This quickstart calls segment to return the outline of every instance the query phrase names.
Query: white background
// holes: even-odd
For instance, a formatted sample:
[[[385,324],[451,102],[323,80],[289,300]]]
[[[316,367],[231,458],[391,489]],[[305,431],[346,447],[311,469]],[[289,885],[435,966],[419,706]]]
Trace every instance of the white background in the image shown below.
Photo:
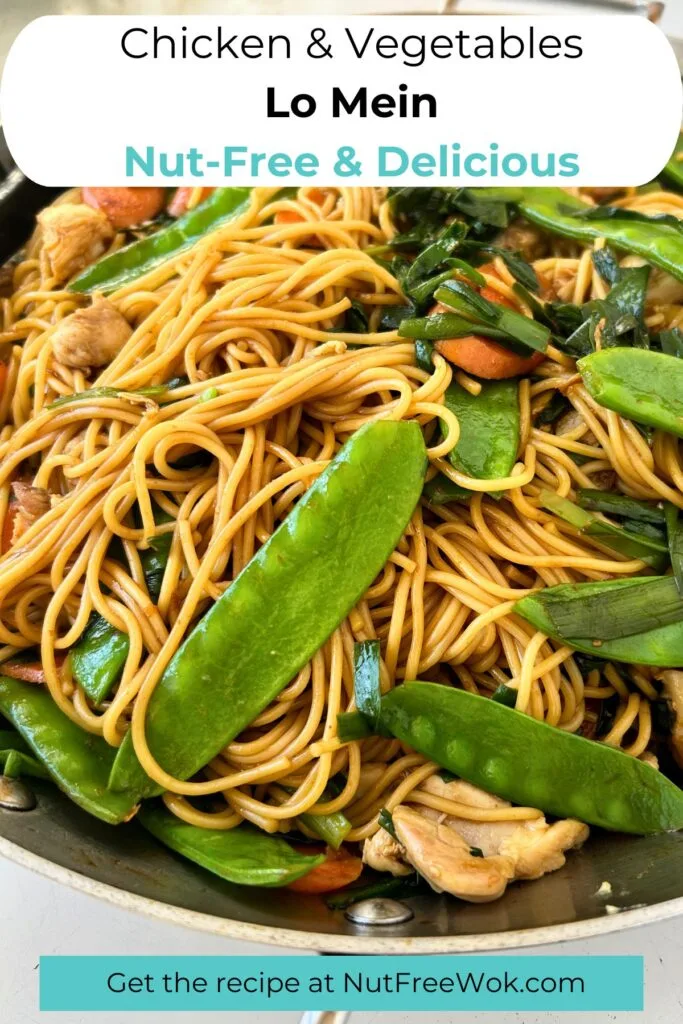
[[[247,946],[162,924],[114,908],[40,878],[5,861],[0,861],[0,903],[3,925],[2,952],[0,956],[0,1021],[4,1024],[167,1024],[198,1024],[224,1021],[228,1024],[242,1024],[235,1014],[126,1014],[125,1020],[115,1021],[112,1014],[67,1015],[41,1014],[37,1011],[37,965],[40,954],[84,953],[105,955],[123,952],[142,955],[227,955],[243,953],[277,953],[282,951],[265,947]],[[654,926],[561,946],[536,948],[534,954],[637,954],[646,957],[646,1012],[642,1014],[541,1014],[534,1018],[527,1014],[435,1015],[357,1014],[351,1024],[613,1024],[673,1024],[683,1018],[683,928],[679,919]],[[663,26],[672,34],[683,38],[683,1],[671,0]],[[243,1024],[294,1024],[298,1015],[254,1013]]]
[[[498,143],[501,157],[506,153],[539,154],[545,167],[547,154],[579,153],[581,174],[574,177],[534,177],[530,170],[520,177],[462,177],[457,181],[480,185],[579,184],[641,184],[656,176],[673,149],[682,113],[680,79],[674,54],[662,33],[644,19],[628,16],[412,18],[282,16],[278,18],[197,16],[41,18],[21,32],[6,61],[0,98],[6,140],[19,167],[32,179],[47,186],[86,180],[90,185],[173,184],[180,180],[162,176],[125,178],[126,146],[144,153],[149,145],[174,155],[193,147],[221,165],[200,179],[184,176],[187,185],[311,183],[315,178],[278,177],[260,170],[257,178],[245,167],[226,180],[222,170],[223,145],[245,146],[252,152],[314,153],[320,158],[319,182],[377,185],[377,146],[401,146],[412,155],[460,142],[462,152],[489,153],[490,143]],[[581,36],[584,53],[578,58],[461,59],[428,57],[423,67],[405,67],[400,56],[384,60],[370,47],[358,61],[344,32],[349,28],[359,41],[372,29],[375,39],[388,32],[400,39],[410,35],[490,34],[496,40],[502,27],[524,38],[533,25],[537,38]],[[140,26],[179,37],[185,25],[188,37],[215,32],[219,24],[230,34],[285,35],[291,39],[291,59],[283,58],[281,43],[274,58],[170,59],[166,45],[160,58],[132,59],[124,55],[120,43],[124,31]],[[401,82],[413,93],[431,93],[437,98],[437,118],[407,119],[347,116],[332,121],[329,102],[335,85],[351,98],[359,87],[398,96]],[[276,89],[279,105],[301,92],[318,97],[318,110],[311,118],[267,118],[266,95],[268,84]],[[56,88],[58,97],[79,97],[66,134],[64,119],[45,109],[46,82]],[[362,162],[362,175],[351,178],[335,177],[333,169],[340,146],[352,146]],[[335,59],[307,57],[313,29],[323,25]],[[408,171],[400,177],[384,179],[387,184],[449,184],[454,178],[422,177]],[[652,119],[652,96],[657,96],[658,118]],[[133,52],[144,52],[136,34]],[[632,146],[632,139],[648,140],[646,145]],[[618,87],[618,102],[609,102]]]

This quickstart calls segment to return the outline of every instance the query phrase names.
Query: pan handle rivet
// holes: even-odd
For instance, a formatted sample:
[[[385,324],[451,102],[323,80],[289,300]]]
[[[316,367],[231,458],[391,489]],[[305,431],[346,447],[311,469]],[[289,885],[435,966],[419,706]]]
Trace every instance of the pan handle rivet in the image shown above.
[[[30,811],[36,807],[37,801],[33,792],[21,779],[0,775],[0,808],[12,811]]]
[[[356,924],[367,926],[395,925],[407,922],[414,916],[412,911],[409,907],[397,900],[385,898],[373,898],[360,901],[349,907],[345,913],[346,918]]]

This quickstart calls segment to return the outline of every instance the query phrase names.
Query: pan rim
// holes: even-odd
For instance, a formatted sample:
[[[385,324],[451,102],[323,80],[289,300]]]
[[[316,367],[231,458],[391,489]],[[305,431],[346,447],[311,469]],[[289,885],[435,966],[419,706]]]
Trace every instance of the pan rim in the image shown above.
[[[57,864],[0,836],[0,855],[12,862],[44,877],[124,910],[132,911],[166,923],[231,939],[311,952],[349,954],[471,954],[518,949],[590,938],[659,922],[683,915],[683,896],[611,915],[527,929],[458,936],[387,936],[355,934],[342,935],[313,932],[250,923],[195,911],[132,893]]]

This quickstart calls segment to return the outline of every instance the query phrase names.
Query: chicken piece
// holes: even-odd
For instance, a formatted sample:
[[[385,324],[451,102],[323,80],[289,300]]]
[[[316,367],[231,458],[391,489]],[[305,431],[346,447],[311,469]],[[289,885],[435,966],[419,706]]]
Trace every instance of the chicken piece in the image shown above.
[[[513,862],[508,858],[497,856],[478,857],[472,854],[469,844],[453,829],[404,805],[400,805],[393,811],[393,821],[397,836],[404,849],[408,860],[437,892],[445,891],[470,902],[489,902],[501,897],[514,874]]]
[[[521,219],[517,219],[506,228],[496,239],[495,245],[520,253],[530,263],[547,255],[549,248],[547,237],[539,228]]]
[[[104,213],[85,204],[62,203],[42,210],[37,217],[43,236],[43,246],[47,254],[52,272],[57,281],[64,282],[101,256],[114,235],[114,230]]]
[[[390,873],[395,876],[403,876],[412,874],[412,869],[405,862],[405,852],[403,848],[384,828],[380,828],[375,834],[364,842],[362,856],[363,862],[376,871]]]
[[[561,868],[565,862],[564,851],[582,844],[589,834],[588,826],[568,818],[549,826],[544,816],[524,821],[509,820],[491,821],[477,821],[445,815],[439,815],[445,824],[457,831],[471,846],[480,849],[485,856],[498,855],[509,857],[514,864],[514,879],[538,878],[545,873]],[[421,789],[451,801],[482,809],[509,809],[512,804],[461,780],[447,782],[435,775],[422,784]]]
[[[77,310],[59,322],[52,334],[52,343],[55,360],[66,366],[76,368],[102,367],[109,364],[125,345],[132,333],[129,323],[109,300],[101,296],[96,296],[88,308]]]
[[[683,670],[667,669],[658,674],[657,678],[662,681],[664,695],[675,717],[673,722],[670,739],[671,750],[676,763],[683,768]]]
[[[560,869],[566,862],[565,851],[580,847],[588,837],[589,829],[584,823],[571,819],[560,820],[549,826],[543,817],[522,823],[506,838],[500,844],[499,852],[501,856],[510,858],[514,866],[514,878],[530,880],[540,878],[545,874]]]
[[[501,843],[519,827],[519,823],[514,821],[475,821],[463,818],[455,818],[429,808],[421,806],[419,812],[445,822],[448,826],[454,828],[470,847],[480,849],[485,856],[498,853]],[[480,789],[462,780],[446,782],[437,775],[433,775],[418,788],[435,796],[469,806],[488,810],[508,808],[511,804]]]
[[[549,825],[543,816],[524,821],[510,820],[476,821],[466,817],[456,817],[425,806],[416,809],[401,804],[393,811],[393,821],[398,841],[380,833],[365,845],[363,858],[370,866],[396,874],[398,861],[408,861],[436,891],[446,891],[469,902],[484,902],[500,898],[510,881],[538,878],[565,865],[565,851],[582,845],[590,832],[585,824],[569,819]],[[478,809],[505,811],[511,804],[461,780],[446,782],[436,775],[423,782],[419,790],[455,803]]]
[[[12,532],[9,546],[14,545],[18,540],[51,506],[51,498],[49,492],[42,488],[32,486],[22,482],[15,482],[11,484],[12,495],[11,504],[13,511],[12,520]]]

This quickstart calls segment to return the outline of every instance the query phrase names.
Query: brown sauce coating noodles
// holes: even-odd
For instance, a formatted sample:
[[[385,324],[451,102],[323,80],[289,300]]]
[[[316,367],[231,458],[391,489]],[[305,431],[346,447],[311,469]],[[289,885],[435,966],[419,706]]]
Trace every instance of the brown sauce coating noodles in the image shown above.
[[[394,740],[378,738],[341,745],[336,737],[336,714],[353,706],[353,641],[380,638],[385,690],[404,678],[440,679],[489,696],[502,682],[518,686],[517,708],[568,731],[593,730],[603,702],[616,705],[612,724],[600,738],[638,756],[650,756],[652,672],[644,667],[606,665],[585,675],[574,655],[511,613],[514,600],[540,586],[637,574],[644,564],[623,559],[539,508],[539,492],[546,487],[571,498],[575,488],[609,484],[632,496],[683,503],[683,463],[678,439],[658,432],[651,447],[633,424],[596,405],[579,382],[572,360],[551,347],[548,360],[520,388],[522,435],[517,464],[509,477],[493,481],[469,480],[445,459],[458,437],[458,423],[442,406],[454,369],[438,355],[431,377],[416,366],[412,344],[377,329],[383,306],[402,301],[397,281],[362,249],[393,233],[389,212],[380,189],[328,189],[321,207],[301,188],[296,199],[273,201],[274,189],[256,189],[246,215],[109,297],[135,329],[124,349],[95,379],[54,362],[49,336],[55,325],[87,301],[54,283],[38,232],[14,268],[11,294],[3,299],[0,340],[12,346],[8,380],[0,405],[0,514],[6,514],[11,480],[19,475],[56,496],[52,506],[0,562],[0,658],[39,644],[50,694],[81,727],[118,746],[132,718],[137,755],[155,773],[144,739],[144,708],[168,661],[195,619],[228,586],[350,434],[373,417],[417,419],[424,428],[433,467],[472,489],[471,503],[418,509],[394,555],[346,621],[273,703],[206,768],[203,780],[173,784],[164,799],[174,813],[193,824],[229,829],[246,818],[269,832],[288,829],[302,813],[344,811],[354,826],[349,838],[358,841],[376,831],[378,811],[409,799],[426,802],[415,788],[438,769]],[[77,641],[94,610],[128,634],[131,645],[119,685],[104,707],[95,709],[54,657]],[[568,302],[606,294],[587,249],[548,238],[548,254],[534,264],[547,290]],[[168,527],[154,525],[152,499],[177,521],[158,604],[149,599],[139,558],[147,539]],[[165,405],[142,395],[99,397],[49,408],[53,400],[97,385],[133,392],[183,374],[190,380]],[[618,201],[634,209],[683,215],[683,198],[668,193],[628,194]],[[647,310],[650,328],[683,325],[683,297],[663,293]],[[338,325],[352,298],[369,306],[372,334],[344,334]],[[551,429],[533,424],[555,392],[565,394],[574,410]],[[490,821],[499,812],[430,800],[438,810]],[[525,311],[502,260],[490,283]],[[198,810],[188,798],[218,793],[215,811]],[[272,224],[278,208],[301,213],[300,224]],[[347,780],[338,795],[325,794],[329,779],[342,772]],[[117,561],[107,553],[113,538],[119,538],[125,558]],[[179,456],[201,452],[211,457],[178,466]],[[518,807],[513,817],[533,818],[540,812]],[[458,373],[459,382],[476,392],[478,382]],[[130,516],[137,502],[143,525]],[[486,495],[491,490],[504,492],[499,502]],[[438,419],[450,428],[443,442]]]

